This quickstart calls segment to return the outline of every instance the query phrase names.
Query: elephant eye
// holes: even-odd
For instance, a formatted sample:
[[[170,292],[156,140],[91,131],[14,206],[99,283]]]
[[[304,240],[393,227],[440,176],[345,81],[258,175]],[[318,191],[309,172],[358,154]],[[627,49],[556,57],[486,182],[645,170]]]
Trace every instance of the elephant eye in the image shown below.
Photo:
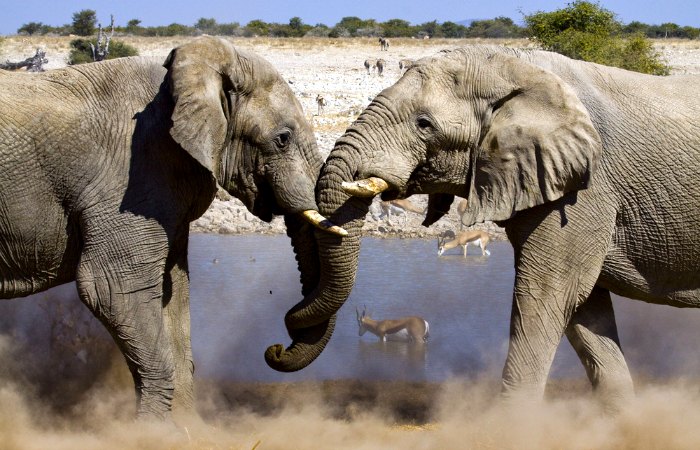
[[[424,116],[421,116],[417,118],[416,123],[417,127],[422,130],[428,130],[433,128],[433,124],[432,123],[428,118]]]
[[[286,147],[291,139],[291,133],[289,130],[285,130],[277,135],[274,140],[276,146],[280,149],[282,149]]]

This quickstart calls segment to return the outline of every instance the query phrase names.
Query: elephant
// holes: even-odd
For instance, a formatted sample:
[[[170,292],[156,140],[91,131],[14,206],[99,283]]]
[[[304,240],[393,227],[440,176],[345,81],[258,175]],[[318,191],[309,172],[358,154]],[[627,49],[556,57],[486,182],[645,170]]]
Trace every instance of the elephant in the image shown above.
[[[634,395],[633,381],[621,348],[610,293],[651,303],[683,307],[700,307],[700,78],[696,76],[652,76],[575,60],[551,52],[490,46],[471,46],[442,52],[418,61],[392,86],[379,93],[336,142],[323,167],[317,185],[318,210],[349,233],[343,237],[316,234],[322,268],[319,289],[288,313],[286,324],[296,338],[286,349],[281,343],[267,348],[267,364],[279,370],[297,369],[314,361],[329,337],[310,342],[311,327],[326,327],[350,293],[357,270],[361,227],[372,197],[380,193],[385,200],[428,193],[428,210],[423,225],[429,226],[446,214],[457,195],[467,200],[462,220],[466,226],[490,220],[503,227],[514,250],[514,279],[509,346],[502,376],[501,393],[504,401],[541,398],[558,344],[565,335],[582,362],[595,393],[606,408],[621,409]]]
[[[322,161],[312,129],[290,87],[269,62],[222,39],[202,36],[172,50],[166,60],[141,57],[123,58],[31,74],[0,72],[0,299],[22,297],[75,280],[80,299],[108,330],[128,363],[135,385],[138,418],[165,420],[194,411],[193,367],[190,335],[188,256],[189,223],[203,214],[212,202],[219,186],[242,201],[253,214],[268,223],[276,215],[283,215],[301,273],[302,292],[314,287],[319,273],[312,225],[329,226],[318,214],[314,191]]]

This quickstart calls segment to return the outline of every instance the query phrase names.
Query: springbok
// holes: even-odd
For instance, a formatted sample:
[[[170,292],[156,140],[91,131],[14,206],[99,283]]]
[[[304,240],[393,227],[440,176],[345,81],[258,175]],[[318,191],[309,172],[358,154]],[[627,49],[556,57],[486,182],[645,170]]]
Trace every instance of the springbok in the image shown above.
[[[380,201],[380,208],[381,210],[380,217],[386,217],[390,222],[392,215],[399,216],[403,215],[404,220],[403,221],[405,226],[408,220],[408,216],[407,212],[412,212],[418,214],[425,214],[425,209],[418,206],[408,199],[394,199],[396,200],[384,201]]]
[[[356,308],[357,319],[359,328],[359,336],[361,336],[367,331],[379,337],[381,341],[404,341],[420,343],[426,342],[429,335],[429,323],[424,319],[417,316],[410,316],[397,319],[382,320],[382,321],[373,320],[367,312],[365,307],[362,313]]]
[[[318,114],[316,115],[322,115],[324,111],[324,107],[326,106],[327,102],[325,98],[320,94],[318,94],[316,98],[317,105],[318,109]]]
[[[490,255],[490,251],[486,249],[486,247],[490,240],[489,234],[487,232],[480,230],[469,230],[460,232],[456,235],[452,232],[447,232],[440,237],[438,237],[438,256],[440,256],[447,250],[461,246],[463,250],[463,254],[466,259],[468,245],[472,244],[481,248],[482,256],[486,256]],[[448,241],[448,237],[453,239]]]

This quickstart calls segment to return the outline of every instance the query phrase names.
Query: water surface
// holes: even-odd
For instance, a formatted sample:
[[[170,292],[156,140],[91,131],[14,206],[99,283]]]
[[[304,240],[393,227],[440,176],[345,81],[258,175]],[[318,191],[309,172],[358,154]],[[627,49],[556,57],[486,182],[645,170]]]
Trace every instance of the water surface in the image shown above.
[[[266,366],[263,357],[266,346],[276,343],[290,344],[283,322],[285,311],[301,299],[299,277],[288,237],[282,236],[237,236],[193,234],[190,247],[192,337],[197,377],[227,380],[256,381],[284,381],[351,378],[441,381],[453,377],[471,378],[486,377],[499,378],[506,355],[514,273],[512,248],[508,242],[491,242],[491,256],[485,257],[473,246],[465,259],[457,248],[438,258],[436,240],[363,238],[356,287],[338,315],[336,330],[325,352],[308,368],[290,375],[276,372]],[[679,309],[613,297],[623,347],[633,376],[644,375],[660,377],[695,376],[700,372],[700,310]],[[59,342],[69,356],[59,358],[73,368],[91,364],[90,353],[81,352],[81,347],[97,341],[94,335],[106,332],[78,301],[74,283],[23,299],[0,302],[0,331],[29,344],[33,357],[49,358]],[[380,341],[369,333],[359,338],[355,311],[366,308],[377,319],[396,318],[407,315],[420,315],[430,322],[430,339],[425,345]],[[565,338],[559,348],[551,371],[552,377],[585,377],[584,370]]]
[[[283,314],[301,297],[297,271],[288,238],[281,236],[241,236],[193,235],[190,250],[193,308],[193,342],[199,375],[245,380],[284,381],[307,379],[363,378],[402,379],[440,381],[454,376],[465,377],[500,376],[508,345],[508,335],[514,273],[512,248],[508,242],[498,241],[490,243],[491,256],[483,257],[477,248],[471,246],[466,259],[457,248],[438,258],[436,240],[363,238],[356,284],[350,297],[339,313],[335,333],[326,350],[311,366],[298,373],[281,374],[267,368],[262,356],[267,346],[273,343],[289,343],[283,324]],[[697,375],[699,369],[700,311],[648,304],[615,297],[614,302],[622,342],[631,371],[653,376]],[[359,338],[355,312],[366,307],[375,319],[395,318],[407,315],[420,315],[430,322],[430,338],[425,346],[398,342],[380,342],[370,332]],[[551,370],[552,377],[585,377],[585,372],[568,342],[563,339]]]

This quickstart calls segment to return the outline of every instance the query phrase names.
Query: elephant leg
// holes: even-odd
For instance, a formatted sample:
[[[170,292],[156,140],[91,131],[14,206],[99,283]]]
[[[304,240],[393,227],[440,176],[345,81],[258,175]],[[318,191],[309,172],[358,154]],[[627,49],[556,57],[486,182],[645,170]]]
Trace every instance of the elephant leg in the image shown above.
[[[134,380],[137,397],[137,413],[139,417],[167,418],[171,412],[174,386],[175,366],[170,341],[163,325],[163,271],[167,255],[167,241],[140,227],[114,225],[93,230],[87,223],[86,240],[76,275],[76,280],[80,298],[108,330],[124,355]]]
[[[540,400],[543,396],[548,374],[557,348],[560,342],[569,318],[566,303],[563,299],[532,290],[525,282],[519,282],[516,275],[516,287],[512,306],[509,349],[503,373],[502,396],[508,400]],[[551,306],[556,302],[558,306]]]
[[[633,383],[619,341],[612,303],[609,291],[596,286],[587,300],[575,312],[566,330],[566,336],[574,348],[585,368],[588,377],[597,395],[603,402],[604,407],[610,411],[616,411],[633,397],[634,393]]]
[[[602,257],[594,258],[595,262],[588,260],[582,263],[571,259],[560,250],[539,246],[535,249],[527,248],[516,257],[518,261],[514,289],[510,331],[510,343],[505,367],[503,373],[503,393],[505,397],[527,397],[533,399],[542,399],[549,371],[557,349],[574,312],[576,305],[588,297],[594,285]],[[579,254],[572,244],[569,256]],[[547,265],[542,265],[540,261],[547,261]],[[527,252],[528,257],[522,256]]]
[[[187,243],[187,236],[185,236],[184,243],[185,249],[178,252],[173,262],[168,264],[164,279],[163,318],[165,330],[169,338],[174,360],[174,386],[173,411],[177,416],[196,414],[194,407],[194,365],[191,345],[189,291],[189,282],[186,247]]]
[[[550,207],[534,208],[506,225],[506,231],[514,249],[516,271],[510,329],[510,344],[503,374],[503,392],[506,397],[529,393],[542,399],[550,368],[557,349],[576,310],[584,304],[591,294],[599,277],[610,241],[614,224],[614,210],[600,208],[597,201],[595,209],[575,196],[571,198],[565,198]],[[606,203],[600,202],[601,207],[607,207]]]

